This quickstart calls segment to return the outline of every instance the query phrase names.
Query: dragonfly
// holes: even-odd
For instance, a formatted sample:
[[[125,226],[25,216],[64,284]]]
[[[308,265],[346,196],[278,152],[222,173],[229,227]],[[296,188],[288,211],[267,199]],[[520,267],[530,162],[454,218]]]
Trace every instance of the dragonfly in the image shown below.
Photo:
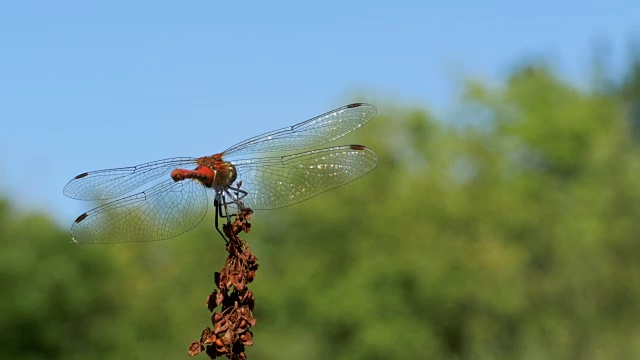
[[[110,243],[156,241],[175,237],[195,227],[204,219],[210,205],[209,196],[213,196],[216,228],[221,235],[218,225],[218,218],[226,218],[229,223],[229,208],[260,210],[275,209],[292,205],[348,183],[371,171],[377,164],[377,155],[364,145],[345,145],[314,149],[324,144],[337,139],[361,127],[376,115],[376,107],[365,103],[354,103],[333,110],[295,125],[252,137],[211,156],[195,157],[178,157],[144,163],[136,166],[85,172],[76,176],[65,185],[63,194],[73,199],[106,202],[76,218],[71,228],[72,242],[85,243]],[[307,151],[286,155],[280,155],[305,149]],[[145,190],[135,193],[144,186]]]

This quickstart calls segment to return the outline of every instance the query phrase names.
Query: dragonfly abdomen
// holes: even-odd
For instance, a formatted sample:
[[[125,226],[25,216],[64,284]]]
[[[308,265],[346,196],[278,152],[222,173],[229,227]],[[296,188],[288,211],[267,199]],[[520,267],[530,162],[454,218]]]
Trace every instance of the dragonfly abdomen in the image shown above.
[[[198,180],[207,187],[211,187],[212,186],[216,176],[216,172],[212,169],[208,167],[200,166],[193,170],[179,169],[173,170],[171,174],[171,178],[175,181],[181,181],[187,179],[194,179]]]

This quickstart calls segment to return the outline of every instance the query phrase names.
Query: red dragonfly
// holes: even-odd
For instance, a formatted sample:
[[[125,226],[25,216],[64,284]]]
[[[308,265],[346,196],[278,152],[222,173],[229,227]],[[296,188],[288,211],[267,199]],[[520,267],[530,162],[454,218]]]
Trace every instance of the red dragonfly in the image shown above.
[[[362,126],[376,115],[376,107],[363,103],[355,103],[331,111],[295,125],[250,138],[214,155],[197,158],[179,157],[150,162],[135,166],[80,173],[65,185],[63,193],[70,198],[82,200],[105,200],[119,198],[80,215],[71,226],[72,241],[83,243],[110,243],[163,240],[177,236],[193,228],[203,220],[208,208],[208,193],[213,192],[217,230],[218,217],[229,217],[227,206],[257,210],[281,208],[306,200],[326,191],[348,183],[372,170],[377,164],[376,153],[362,145],[335,146],[283,156],[255,157],[228,161],[224,159],[241,155],[293,151],[318,146],[341,137]],[[154,185],[141,192],[121,197],[149,183]]]

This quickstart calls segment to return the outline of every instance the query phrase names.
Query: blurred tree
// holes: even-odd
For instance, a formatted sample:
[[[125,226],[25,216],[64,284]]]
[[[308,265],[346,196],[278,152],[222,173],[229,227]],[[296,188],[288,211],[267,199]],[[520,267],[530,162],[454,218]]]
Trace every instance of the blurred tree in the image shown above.
[[[267,337],[274,348],[259,346],[252,350],[266,358],[276,358],[279,351],[286,358],[357,358],[378,359],[415,357],[426,358],[634,358],[640,356],[636,342],[640,327],[634,320],[640,315],[637,284],[640,280],[640,262],[632,255],[640,253],[640,226],[634,219],[640,208],[639,156],[616,98],[584,92],[563,82],[546,68],[533,66],[515,72],[502,88],[490,89],[480,83],[470,82],[463,106],[475,109],[470,119],[462,119],[463,126],[439,123],[421,111],[382,113],[368,128],[365,143],[380,155],[380,166],[370,175],[349,186],[276,215],[279,220],[263,224],[260,213],[256,219],[256,237],[270,239],[259,243],[264,277],[255,285],[258,298],[264,286],[259,315],[258,339]]]
[[[125,246],[99,246],[70,244],[70,232],[58,228],[44,214],[22,214],[11,208],[8,202],[0,201],[0,276],[2,287],[0,302],[0,359],[55,359],[173,358],[185,355],[188,343],[198,336],[209,315],[203,304],[213,277],[206,270],[223,261],[224,253],[214,257],[202,251],[203,244],[213,247],[210,236],[212,227],[198,229],[192,235],[204,242],[174,240],[170,243],[132,244]],[[217,248],[223,245],[216,239]]]
[[[619,89],[619,93],[625,107],[628,116],[634,126],[636,136],[640,136],[640,45],[637,45],[630,59],[630,65]]]
[[[95,323],[110,323],[110,319],[123,309],[117,298],[106,292],[103,283],[113,281],[106,276],[109,264],[101,254],[94,252],[75,258],[61,244],[68,244],[67,236],[42,214],[16,214],[4,200],[0,206],[0,247],[0,276],[3,289],[0,306],[2,319],[0,357],[25,359],[58,358],[71,354],[71,358],[89,354],[103,354],[99,357],[109,357],[118,341],[116,334],[113,330],[94,328]]]

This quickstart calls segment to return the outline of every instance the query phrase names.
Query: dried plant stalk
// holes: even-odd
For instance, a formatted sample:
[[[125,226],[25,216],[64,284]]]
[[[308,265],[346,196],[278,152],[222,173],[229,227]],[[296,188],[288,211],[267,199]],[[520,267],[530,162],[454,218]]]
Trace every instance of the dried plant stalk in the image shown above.
[[[246,359],[245,346],[253,345],[253,334],[249,329],[255,325],[256,321],[253,317],[252,312],[254,308],[254,295],[246,286],[254,280],[258,268],[257,259],[252,253],[249,244],[237,236],[241,232],[249,232],[251,225],[249,221],[253,212],[249,209],[241,209],[238,213],[233,223],[228,223],[223,226],[223,232],[229,240],[226,247],[228,255],[225,265],[220,272],[216,272],[214,278],[217,289],[207,297],[206,305],[211,312],[221,304],[220,312],[213,312],[212,319],[213,328],[207,327],[202,333],[200,341],[192,342],[188,352],[190,356],[194,356],[204,351],[213,359],[224,356],[230,359]]]

